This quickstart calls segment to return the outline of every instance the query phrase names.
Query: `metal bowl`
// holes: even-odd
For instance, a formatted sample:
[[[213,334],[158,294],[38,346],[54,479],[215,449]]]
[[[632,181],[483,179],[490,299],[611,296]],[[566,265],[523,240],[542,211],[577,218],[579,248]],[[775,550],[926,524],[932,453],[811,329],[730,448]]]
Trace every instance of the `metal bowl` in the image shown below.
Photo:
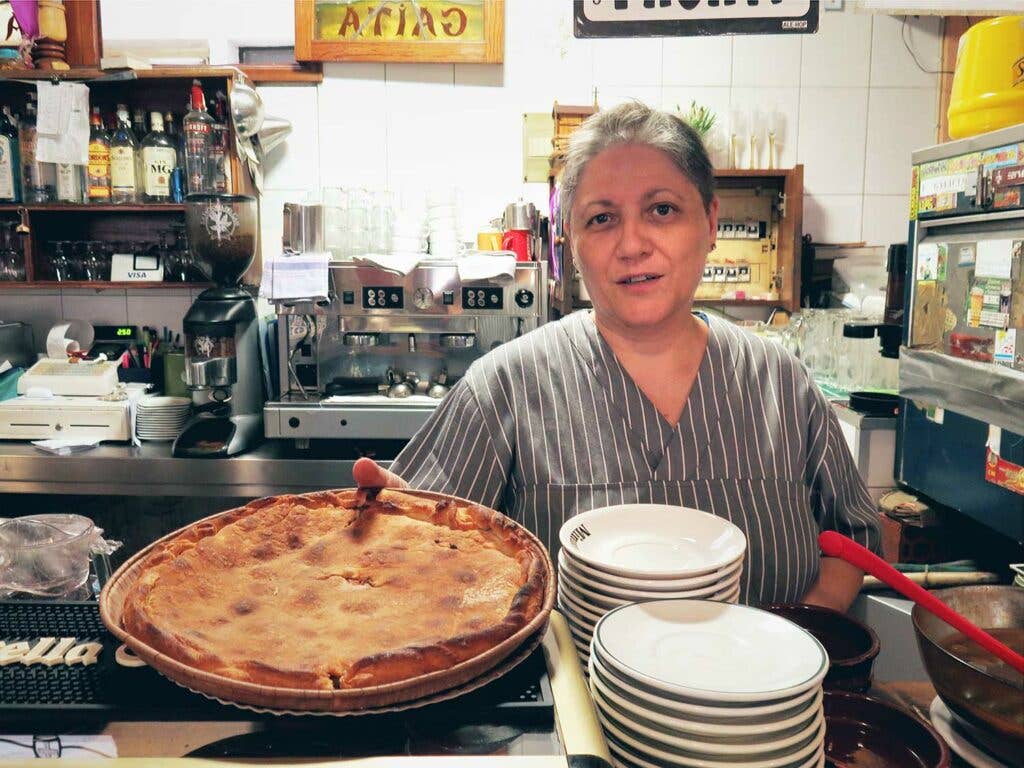
[[[1020,743],[1024,751],[1024,676],[1011,670],[1000,678],[949,650],[948,645],[960,632],[915,604],[911,613],[919,648],[927,673],[942,700],[953,713],[983,731],[992,731]],[[985,585],[953,588],[935,592],[936,597],[977,625],[987,630],[1009,628],[1024,629],[1024,590],[1010,586]],[[979,653],[994,658],[972,643]],[[1024,651],[1018,644],[1015,651]]]

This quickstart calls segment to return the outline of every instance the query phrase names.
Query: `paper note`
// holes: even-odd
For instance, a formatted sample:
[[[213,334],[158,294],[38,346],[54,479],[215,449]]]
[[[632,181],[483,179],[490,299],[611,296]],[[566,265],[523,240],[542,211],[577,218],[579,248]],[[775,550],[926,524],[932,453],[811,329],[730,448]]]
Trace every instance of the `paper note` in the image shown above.
[[[89,117],[89,89],[85,84],[64,82],[57,85],[38,83],[39,113],[37,120],[37,157],[39,161],[63,164],[85,165],[88,159]],[[46,111],[44,119],[44,106]]]
[[[918,247],[917,278],[918,281],[935,280],[938,266],[938,258],[939,252],[937,244],[931,243],[923,243]]]
[[[988,277],[1009,279],[1011,275],[1013,241],[1008,239],[1001,240],[982,240],[977,243],[976,254],[975,273],[976,277]]]
[[[1011,328],[1007,330],[997,330],[995,336],[994,361],[999,364],[1012,366],[1015,359],[1016,348],[1015,344],[1016,328]]]

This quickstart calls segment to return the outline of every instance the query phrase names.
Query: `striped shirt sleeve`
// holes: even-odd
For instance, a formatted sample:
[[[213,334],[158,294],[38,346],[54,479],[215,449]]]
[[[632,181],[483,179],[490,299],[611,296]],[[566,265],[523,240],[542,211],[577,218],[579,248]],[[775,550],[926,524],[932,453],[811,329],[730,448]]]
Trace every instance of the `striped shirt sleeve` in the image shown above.
[[[821,530],[832,530],[850,538],[876,553],[881,553],[881,537],[876,509],[851,455],[842,433],[838,418],[824,396],[813,381],[809,381],[808,394],[810,405],[808,424],[808,441],[806,479],[812,493],[812,504],[815,517]]]
[[[489,417],[474,389],[472,370],[452,388],[429,419],[398,455],[390,469],[404,479],[412,488],[454,495],[500,510],[512,461],[509,435],[495,436],[495,427],[502,422]]]

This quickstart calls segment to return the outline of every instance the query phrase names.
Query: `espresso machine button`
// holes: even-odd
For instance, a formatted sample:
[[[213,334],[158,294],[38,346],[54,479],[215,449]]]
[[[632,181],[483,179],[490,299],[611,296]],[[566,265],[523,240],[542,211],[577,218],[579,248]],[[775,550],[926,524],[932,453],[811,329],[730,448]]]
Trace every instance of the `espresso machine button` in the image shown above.
[[[343,291],[342,298],[343,304],[348,305],[354,304],[354,291]]]
[[[442,301],[443,305],[454,305],[454,291],[444,291],[442,294]]]
[[[533,292],[527,289],[521,289],[515,293],[515,301],[518,306],[525,309],[533,305],[534,300],[534,296]]]
[[[300,418],[293,416],[288,419],[288,424],[292,429],[300,427]]]

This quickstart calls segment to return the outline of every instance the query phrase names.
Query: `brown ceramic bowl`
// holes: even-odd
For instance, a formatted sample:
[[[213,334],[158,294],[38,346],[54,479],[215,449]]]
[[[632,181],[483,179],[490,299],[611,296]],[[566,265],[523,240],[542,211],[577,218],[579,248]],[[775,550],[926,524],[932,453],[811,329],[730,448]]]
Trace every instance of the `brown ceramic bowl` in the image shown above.
[[[845,692],[826,691],[824,695],[824,708],[826,720],[825,748],[826,764],[839,768],[948,768],[951,762],[947,746],[930,725],[900,708],[871,697]]]
[[[864,693],[870,688],[873,662],[880,649],[878,638],[871,628],[847,615],[828,608],[804,604],[768,604],[761,607],[791,621],[810,632],[826,648],[830,661],[830,669],[822,684],[825,689]]]

